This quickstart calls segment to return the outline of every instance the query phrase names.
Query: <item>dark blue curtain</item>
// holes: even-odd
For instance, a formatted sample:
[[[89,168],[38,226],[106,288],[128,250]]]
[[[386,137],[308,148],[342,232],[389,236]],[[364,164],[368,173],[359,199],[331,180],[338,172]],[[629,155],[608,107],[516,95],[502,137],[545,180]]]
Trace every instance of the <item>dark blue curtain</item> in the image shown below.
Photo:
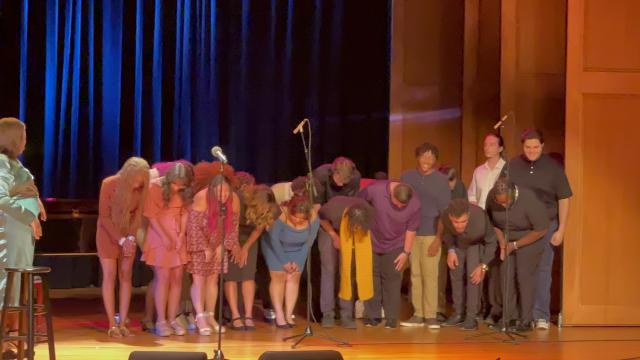
[[[35,174],[45,196],[68,197],[96,197],[100,179],[115,172],[126,158],[135,154],[153,162],[184,158],[192,161],[211,160],[210,147],[221,144],[235,168],[253,172],[260,182],[286,181],[304,172],[305,166],[300,139],[290,132],[304,116],[313,120],[314,167],[339,155],[352,157],[366,176],[387,168],[389,70],[390,0],[345,1],[339,0],[191,0],[174,1],[146,0],[57,0],[0,2],[0,50],[3,55],[0,78],[0,116],[17,116],[27,124],[29,140],[25,161]]]

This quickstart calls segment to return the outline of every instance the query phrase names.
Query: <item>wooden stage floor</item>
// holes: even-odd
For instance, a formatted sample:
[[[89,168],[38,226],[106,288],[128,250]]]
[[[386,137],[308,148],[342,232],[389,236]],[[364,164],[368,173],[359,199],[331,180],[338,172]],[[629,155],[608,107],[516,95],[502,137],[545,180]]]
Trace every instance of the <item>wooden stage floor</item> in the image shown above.
[[[385,329],[382,325],[375,328],[366,328],[358,321],[358,330],[346,330],[339,327],[326,330],[314,324],[315,335],[326,334],[348,341],[351,347],[340,347],[320,338],[311,338],[304,341],[296,351],[331,349],[339,350],[346,359],[640,359],[640,328],[591,327],[587,328],[553,328],[548,331],[536,331],[528,335],[528,339],[516,345],[501,342],[502,335],[466,341],[467,336],[487,331],[483,324],[479,332],[464,332],[456,328],[445,328],[438,330],[414,328]],[[130,352],[138,350],[145,351],[203,351],[212,357],[216,336],[202,337],[192,333],[182,337],[161,338],[139,331],[140,305],[139,295],[134,303],[132,319],[135,337],[119,340],[112,339],[106,336],[106,324],[100,299],[93,296],[68,297],[54,300],[56,351],[58,359],[127,359]],[[283,337],[301,332],[304,328],[301,322],[292,330],[281,330],[257,320],[257,332],[234,332],[229,330],[223,336],[223,350],[226,358],[235,360],[256,359],[264,352],[270,350],[290,350],[291,343],[282,342]],[[46,344],[39,344],[36,349],[36,359],[48,359]],[[304,359],[304,353],[300,353],[300,359]]]

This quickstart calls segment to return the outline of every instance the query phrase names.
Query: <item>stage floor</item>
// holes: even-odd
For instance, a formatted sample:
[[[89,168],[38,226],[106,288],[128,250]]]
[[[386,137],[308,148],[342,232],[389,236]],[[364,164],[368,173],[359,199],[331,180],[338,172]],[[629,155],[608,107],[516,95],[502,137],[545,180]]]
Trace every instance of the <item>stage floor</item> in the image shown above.
[[[316,335],[326,334],[349,342],[351,347],[336,346],[331,342],[318,337],[306,339],[296,351],[331,349],[340,351],[346,359],[561,359],[640,359],[640,328],[591,327],[587,328],[553,328],[548,331],[536,331],[528,334],[528,338],[517,345],[501,342],[503,335],[489,336],[467,341],[466,337],[488,331],[484,325],[479,332],[465,332],[455,328],[432,330],[424,328],[409,328],[385,329],[382,325],[375,328],[366,328],[358,321],[358,330],[346,330],[339,327],[326,330],[314,324],[313,328]],[[119,340],[109,338],[106,334],[106,322],[100,300],[95,291],[88,295],[66,297],[54,300],[56,351],[58,359],[127,359],[131,351],[202,351],[212,356],[217,336],[202,337],[192,333],[182,337],[161,338],[140,331],[139,322],[134,320],[140,318],[140,296],[136,296],[132,315],[135,337]],[[226,358],[237,360],[246,359],[257,359],[263,352],[271,350],[290,350],[291,342],[283,342],[282,337],[303,332],[303,323],[299,321],[298,326],[290,330],[279,330],[264,322],[257,321],[257,332],[236,332],[229,330],[223,336],[223,351]],[[48,354],[46,344],[39,344],[36,349],[36,359],[46,359]],[[305,358],[302,352],[299,359]]]

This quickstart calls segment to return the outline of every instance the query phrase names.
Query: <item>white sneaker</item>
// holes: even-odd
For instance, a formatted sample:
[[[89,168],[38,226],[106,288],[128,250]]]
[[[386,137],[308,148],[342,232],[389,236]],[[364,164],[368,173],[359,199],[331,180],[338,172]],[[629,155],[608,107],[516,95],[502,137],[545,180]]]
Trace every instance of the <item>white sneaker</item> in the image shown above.
[[[550,324],[547,320],[543,319],[538,319],[535,324],[536,329],[540,329],[547,330],[550,328]]]

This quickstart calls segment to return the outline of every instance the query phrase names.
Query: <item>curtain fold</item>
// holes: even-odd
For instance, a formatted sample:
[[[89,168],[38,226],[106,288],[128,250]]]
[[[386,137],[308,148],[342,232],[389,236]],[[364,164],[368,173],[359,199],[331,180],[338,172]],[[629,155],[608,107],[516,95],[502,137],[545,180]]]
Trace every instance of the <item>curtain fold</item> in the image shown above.
[[[313,125],[313,167],[329,161],[339,155],[352,157],[366,176],[386,169],[388,141],[390,0],[352,1],[330,0],[188,0],[174,1],[152,0],[48,0],[40,2],[18,0],[0,3],[0,38],[14,41],[0,41],[0,51],[7,57],[6,66],[0,70],[3,85],[0,116],[18,116],[28,124],[29,144],[23,161],[34,173],[45,197],[96,198],[102,178],[116,172],[127,157],[142,156],[151,163],[183,158],[192,161],[211,160],[210,147],[221,145],[235,168],[250,171],[262,182],[286,181],[306,172],[300,138],[290,132],[302,118],[310,118]]]

